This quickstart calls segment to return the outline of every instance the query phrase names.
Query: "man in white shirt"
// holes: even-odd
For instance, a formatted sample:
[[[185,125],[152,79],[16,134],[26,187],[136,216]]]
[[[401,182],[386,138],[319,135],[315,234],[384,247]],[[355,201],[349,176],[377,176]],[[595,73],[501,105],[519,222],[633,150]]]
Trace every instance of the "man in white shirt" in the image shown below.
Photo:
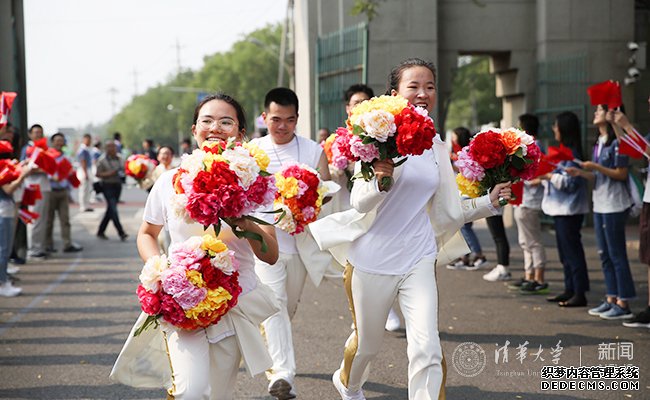
[[[80,181],[80,185],[78,189],[79,203],[79,210],[82,212],[90,212],[94,211],[90,206],[90,197],[92,186],[92,179],[91,170],[93,163],[91,148],[91,135],[87,133],[83,135],[82,140],[76,155],[78,164],[77,177]]]
[[[261,281],[272,289],[281,307],[281,311],[263,323],[268,349],[273,361],[273,368],[266,373],[269,380],[269,394],[280,400],[291,399],[297,397],[293,388],[296,369],[291,328],[291,319],[295,313],[299,299],[305,283],[309,267],[301,257],[296,241],[296,237],[276,228],[276,232],[280,255],[278,261],[272,265],[256,259],[256,272]],[[253,141],[268,154],[270,161],[268,172],[275,173],[287,165],[297,162],[318,170],[322,180],[330,180],[327,159],[319,144],[307,138],[296,135],[295,130],[298,118],[298,98],[292,90],[285,88],[275,88],[268,92],[265,99],[265,110],[263,117],[268,128],[268,135]],[[310,235],[306,232],[299,235]]]

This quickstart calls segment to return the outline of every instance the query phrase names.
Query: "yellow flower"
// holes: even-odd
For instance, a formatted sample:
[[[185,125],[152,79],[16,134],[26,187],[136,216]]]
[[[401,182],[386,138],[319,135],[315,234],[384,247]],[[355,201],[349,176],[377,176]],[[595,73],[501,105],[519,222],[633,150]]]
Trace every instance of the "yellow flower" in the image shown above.
[[[128,162],[128,170],[132,172],[133,174],[138,175],[140,172],[143,166],[144,165],[140,162],[136,160],[134,160]]]
[[[222,162],[226,162],[225,158],[221,155],[206,152],[203,161],[203,163],[207,172],[211,172],[211,170],[213,162],[217,161]]]
[[[316,207],[319,208],[322,206],[322,201],[323,203],[324,196],[327,192],[327,188],[325,186],[321,185],[317,190],[319,195],[317,200],[316,201]]]
[[[187,270],[186,272],[186,276],[189,282],[193,284],[195,286],[201,288],[206,286],[201,273],[199,271],[195,270]]]
[[[480,187],[478,182],[469,180],[462,175],[457,173],[456,177],[456,181],[460,191],[464,194],[472,198],[478,197],[482,195]]]
[[[210,312],[220,307],[225,303],[231,299],[232,299],[232,295],[222,287],[219,287],[215,289],[208,289],[207,293],[206,298],[194,307],[188,310],[185,310],[185,316],[190,319],[196,319],[200,315],[205,312]]]
[[[255,159],[257,164],[261,170],[265,171],[268,167],[270,160],[268,156],[265,151],[260,148],[256,145],[250,142],[243,143],[244,148],[248,149],[251,154]]]
[[[211,235],[203,235],[202,239],[203,241],[201,245],[201,249],[209,252],[211,256],[213,256],[218,253],[228,250],[227,246],[220,240]]]
[[[349,119],[352,123],[352,125],[356,124],[358,125],[357,121],[360,119],[361,115],[374,110],[382,110],[390,113],[393,115],[399,114],[408,105],[408,101],[403,96],[393,96],[383,95],[378,97],[374,97],[357,105],[353,108]]]
[[[286,178],[279,172],[275,174],[276,181],[276,185],[279,191],[283,197],[287,198],[291,198],[295,196],[299,193],[298,182],[297,178],[291,177]]]

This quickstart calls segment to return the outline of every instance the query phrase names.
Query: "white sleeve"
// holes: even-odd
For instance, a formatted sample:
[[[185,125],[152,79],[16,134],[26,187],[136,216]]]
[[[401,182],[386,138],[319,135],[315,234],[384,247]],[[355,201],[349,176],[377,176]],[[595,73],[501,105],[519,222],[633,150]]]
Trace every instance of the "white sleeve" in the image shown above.
[[[165,189],[173,175],[163,174],[156,182],[153,186],[147,198],[143,215],[143,221],[147,222],[154,225],[165,225],[166,205],[164,201],[166,197],[171,197],[171,193],[169,196],[165,196]]]

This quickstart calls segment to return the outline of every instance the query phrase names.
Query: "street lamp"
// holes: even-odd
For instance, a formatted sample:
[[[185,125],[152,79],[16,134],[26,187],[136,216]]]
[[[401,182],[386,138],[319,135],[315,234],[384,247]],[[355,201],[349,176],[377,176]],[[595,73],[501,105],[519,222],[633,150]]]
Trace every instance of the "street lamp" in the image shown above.
[[[277,85],[278,87],[282,86],[283,82],[283,74],[285,68],[288,73],[290,78],[290,82],[289,86],[293,89],[293,66],[287,63],[283,56],[282,52],[275,46],[267,44],[254,37],[249,37],[245,40],[259,47],[270,55],[276,58],[277,56],[279,66],[278,70]]]

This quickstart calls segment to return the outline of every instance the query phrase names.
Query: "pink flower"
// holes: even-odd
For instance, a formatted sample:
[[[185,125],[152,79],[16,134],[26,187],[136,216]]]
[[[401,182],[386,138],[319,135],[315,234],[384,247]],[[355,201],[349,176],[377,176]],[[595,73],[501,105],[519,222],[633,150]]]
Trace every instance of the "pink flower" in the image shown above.
[[[460,173],[466,178],[471,181],[481,181],[485,175],[485,171],[481,165],[477,162],[472,159],[469,153],[469,146],[462,149],[458,154],[458,159],[454,162],[455,166],[459,168]]]
[[[170,253],[169,260],[173,268],[177,266],[184,267],[188,269],[198,269],[200,266],[199,261],[205,257],[205,251],[201,249],[201,241],[200,237],[193,237],[184,242],[173,244],[170,248]]]
[[[309,186],[303,181],[298,181],[298,197],[302,196],[309,188]]]
[[[314,207],[309,206],[302,209],[302,211],[303,217],[307,220],[309,220],[315,217],[316,214],[315,211]]]
[[[379,151],[377,147],[372,144],[368,144],[364,145],[361,140],[358,136],[354,136],[354,137],[350,139],[350,149],[352,154],[357,157],[364,162],[371,162],[379,158]]]
[[[161,275],[161,279],[163,290],[167,293],[173,296],[184,291],[186,289],[193,285],[187,280],[184,267],[173,267],[164,271]]]
[[[191,309],[200,303],[206,297],[207,293],[207,288],[199,288],[195,286],[191,285],[188,287],[184,288],[181,292],[177,293],[173,296],[177,303],[185,310]]]

